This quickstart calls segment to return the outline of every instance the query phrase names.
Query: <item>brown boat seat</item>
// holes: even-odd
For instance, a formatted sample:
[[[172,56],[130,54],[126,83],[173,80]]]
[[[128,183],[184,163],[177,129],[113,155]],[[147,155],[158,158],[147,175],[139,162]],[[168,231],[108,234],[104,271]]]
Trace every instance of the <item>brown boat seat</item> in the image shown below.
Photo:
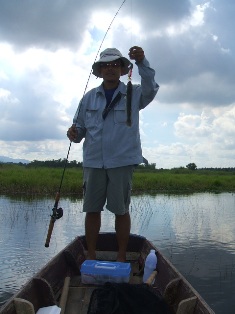
[[[24,299],[20,298],[16,298],[14,299],[14,303],[15,309],[17,314],[35,314],[35,312],[34,307],[32,303]],[[44,307],[39,309],[36,313],[37,314],[44,312],[42,313],[55,313],[55,309],[57,313],[60,312],[61,314],[61,311],[59,307],[55,306],[50,306],[48,307]]]
[[[17,314],[33,314],[38,311],[39,308],[55,305],[56,305],[56,302],[54,294],[51,287],[45,279],[41,278],[37,278],[35,277],[23,288],[14,300],[14,304],[17,311]],[[25,309],[24,311],[22,310]]]
[[[194,313],[195,305],[196,307],[197,297],[195,296],[190,298],[189,298],[181,301],[178,306],[176,314],[185,314],[185,313],[189,314],[193,314]]]
[[[185,298],[186,299],[181,299],[180,286],[182,281],[180,278],[176,278],[172,280],[171,280],[166,287],[164,293],[164,298],[171,308],[173,308],[175,313],[178,314],[185,314],[185,313],[189,314],[193,314],[196,305],[197,299],[197,297],[192,295]]]
[[[24,299],[19,298],[15,298],[14,300],[14,304],[16,311],[17,314],[35,314],[34,307],[32,303]]]

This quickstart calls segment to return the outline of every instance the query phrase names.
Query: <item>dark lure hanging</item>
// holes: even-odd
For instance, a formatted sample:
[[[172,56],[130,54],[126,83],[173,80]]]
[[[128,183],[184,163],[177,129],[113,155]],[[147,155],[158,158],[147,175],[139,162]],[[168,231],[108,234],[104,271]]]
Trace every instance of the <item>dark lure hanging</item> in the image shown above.
[[[132,124],[131,115],[132,108],[131,110],[132,94],[132,84],[131,80],[132,72],[133,65],[131,65],[128,75],[128,78],[129,80],[127,84],[126,99],[126,109],[127,117],[126,123],[129,128]]]

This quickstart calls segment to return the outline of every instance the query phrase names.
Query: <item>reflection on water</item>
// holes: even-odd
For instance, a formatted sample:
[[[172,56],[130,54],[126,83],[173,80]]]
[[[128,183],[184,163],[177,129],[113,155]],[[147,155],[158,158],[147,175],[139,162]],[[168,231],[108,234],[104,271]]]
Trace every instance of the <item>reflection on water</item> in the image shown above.
[[[171,261],[198,291],[217,313],[234,313],[235,305],[233,294],[235,290],[235,228],[234,224],[235,212],[235,198],[233,194],[226,193],[216,194],[203,193],[190,195],[143,195],[132,197],[130,212],[132,219],[132,233],[141,234],[153,242]],[[60,205],[64,210],[64,216],[56,222],[49,248],[44,247],[51,211],[55,200],[46,198],[36,199],[9,198],[2,196],[0,200],[0,271],[1,275],[0,288],[0,303],[7,299],[14,293],[51,258],[79,234],[84,234],[84,215],[82,211],[82,200],[78,199],[65,198],[60,200]],[[112,214],[105,210],[102,215],[102,224],[101,231],[114,231],[114,218]]]

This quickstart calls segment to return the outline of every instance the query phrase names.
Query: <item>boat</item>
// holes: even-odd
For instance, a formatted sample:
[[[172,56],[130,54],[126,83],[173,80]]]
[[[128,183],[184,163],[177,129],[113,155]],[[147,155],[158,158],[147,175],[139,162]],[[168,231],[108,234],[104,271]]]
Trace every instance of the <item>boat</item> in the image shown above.
[[[87,313],[92,295],[95,289],[100,289],[103,285],[91,284],[83,284],[81,278],[81,266],[85,260],[86,252],[86,244],[85,235],[77,237],[49,262],[36,274],[11,298],[0,308],[0,314],[28,314],[41,313],[40,310],[45,309],[60,308],[61,314],[70,314]],[[131,234],[129,240],[127,252],[127,261],[131,266],[131,273],[128,285],[138,286],[149,285],[153,293],[161,297],[167,305],[171,314],[212,314],[214,312],[201,296],[163,254],[148,240],[144,237],[139,235]],[[115,262],[118,247],[115,233],[100,233],[98,237],[97,246],[97,260]],[[151,249],[156,250],[157,258],[157,267],[150,277],[146,284],[142,284],[142,279],[145,260]],[[48,311],[42,313],[53,313]]]

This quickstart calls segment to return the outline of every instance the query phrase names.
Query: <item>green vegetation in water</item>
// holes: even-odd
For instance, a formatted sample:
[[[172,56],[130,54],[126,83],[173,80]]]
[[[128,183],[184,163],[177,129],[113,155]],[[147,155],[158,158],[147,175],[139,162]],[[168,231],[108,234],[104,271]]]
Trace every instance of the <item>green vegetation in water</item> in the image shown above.
[[[137,167],[134,173],[132,190],[133,194],[141,192],[148,193],[154,192],[175,193],[180,192],[184,193],[203,192],[234,192],[235,188],[235,171],[203,170],[191,170],[184,168],[173,169],[169,170],[140,167]],[[27,165],[9,164],[0,164],[0,194],[37,194],[46,195],[50,194],[53,196],[58,190],[60,185],[63,172],[63,168],[35,167],[28,167]],[[70,167],[65,171],[61,189],[62,195],[69,195],[73,194],[82,195],[82,167]]]

